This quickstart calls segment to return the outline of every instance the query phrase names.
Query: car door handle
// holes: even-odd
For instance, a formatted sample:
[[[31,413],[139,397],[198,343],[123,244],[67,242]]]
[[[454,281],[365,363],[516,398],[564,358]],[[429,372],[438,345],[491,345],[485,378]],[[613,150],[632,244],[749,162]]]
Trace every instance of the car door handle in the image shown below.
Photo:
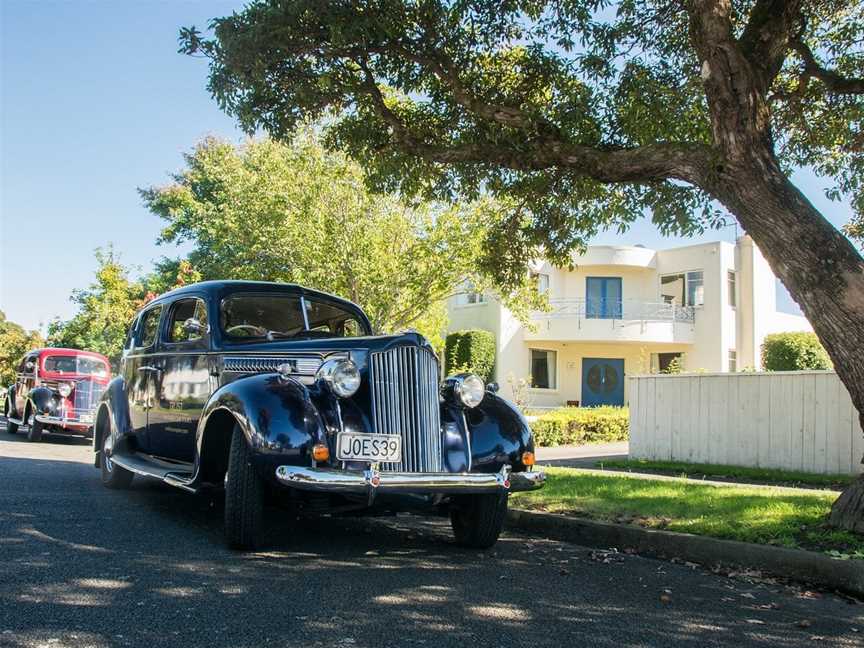
[[[158,367],[146,366],[142,366],[138,368],[139,373],[140,372],[148,372],[161,373],[161,369],[157,368]]]

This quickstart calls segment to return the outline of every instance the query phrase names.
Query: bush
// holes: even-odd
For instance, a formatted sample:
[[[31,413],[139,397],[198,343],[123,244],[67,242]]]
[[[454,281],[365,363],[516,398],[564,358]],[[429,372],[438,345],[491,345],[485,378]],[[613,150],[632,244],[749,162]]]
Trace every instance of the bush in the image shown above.
[[[762,364],[765,370],[773,371],[827,370],[833,368],[827,353],[814,333],[804,332],[774,333],[766,336],[761,347]]]
[[[589,443],[603,443],[629,440],[629,408],[623,407],[604,406],[593,408],[584,408],[566,407],[549,412],[538,417],[531,425],[536,446],[579,445]]]
[[[464,372],[476,374],[485,381],[489,382],[493,380],[496,351],[496,343],[494,334],[488,331],[475,329],[454,332],[447,335],[445,346],[445,371],[447,375]]]

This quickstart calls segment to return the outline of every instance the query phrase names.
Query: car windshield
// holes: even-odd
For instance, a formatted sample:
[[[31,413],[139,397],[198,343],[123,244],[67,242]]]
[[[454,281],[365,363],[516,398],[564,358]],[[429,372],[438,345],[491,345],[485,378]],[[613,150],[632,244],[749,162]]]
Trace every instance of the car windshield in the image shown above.
[[[274,340],[315,338],[354,337],[368,334],[356,313],[347,310],[333,303],[307,298],[303,299],[298,295],[274,294],[234,294],[223,300],[220,315],[220,324],[223,334],[229,338],[236,339]],[[305,303],[305,318],[302,308]]]
[[[108,375],[108,366],[101,360],[83,356],[47,356],[44,362],[44,371],[54,373],[64,373],[86,375],[91,375],[103,377]]]

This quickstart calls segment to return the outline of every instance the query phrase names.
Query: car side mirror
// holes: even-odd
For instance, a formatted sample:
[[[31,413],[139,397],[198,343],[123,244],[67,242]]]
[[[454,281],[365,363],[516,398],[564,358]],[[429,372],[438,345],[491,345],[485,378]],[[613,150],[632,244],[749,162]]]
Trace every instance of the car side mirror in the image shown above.
[[[191,335],[203,336],[207,331],[207,327],[195,318],[188,318],[183,325],[183,330],[187,333]]]

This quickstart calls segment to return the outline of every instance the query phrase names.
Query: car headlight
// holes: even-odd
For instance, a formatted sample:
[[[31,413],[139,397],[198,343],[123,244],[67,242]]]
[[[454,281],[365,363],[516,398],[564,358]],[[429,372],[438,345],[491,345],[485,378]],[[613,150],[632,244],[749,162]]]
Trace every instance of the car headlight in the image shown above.
[[[60,383],[57,388],[60,395],[64,398],[68,398],[71,393],[72,393],[73,389],[73,385],[70,383]]]
[[[352,360],[348,359],[332,359],[324,362],[317,372],[316,377],[319,381],[324,382],[338,397],[345,398],[352,396],[359,389],[361,382],[361,376],[358,368]]]
[[[482,379],[473,374],[467,374],[462,376],[457,377],[453,385],[453,390],[456,395],[465,406],[469,408],[477,407],[483,400],[485,393],[485,385]]]

